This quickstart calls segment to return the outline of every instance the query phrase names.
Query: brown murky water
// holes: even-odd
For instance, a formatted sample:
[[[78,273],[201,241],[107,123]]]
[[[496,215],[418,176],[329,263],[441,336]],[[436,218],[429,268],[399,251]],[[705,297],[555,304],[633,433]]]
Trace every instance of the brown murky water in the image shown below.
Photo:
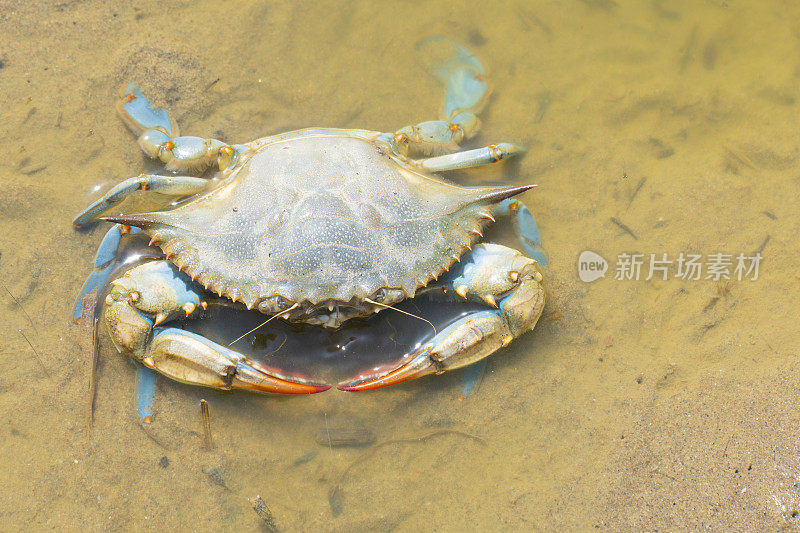
[[[698,528],[772,529],[800,524],[800,433],[797,301],[800,55],[800,10],[794,2],[569,0],[545,3],[507,2],[459,7],[447,2],[326,3],[194,2],[103,3],[94,0],[43,4],[0,0],[0,253],[0,355],[5,364],[0,372],[0,522],[2,529],[259,529],[262,523],[248,500],[260,495],[281,530],[430,530]],[[155,420],[146,431],[139,427],[134,406],[135,365],[103,343],[94,430],[87,429],[90,348],[70,320],[71,305],[104,229],[76,233],[70,219],[104,187],[148,168],[133,139],[112,107],[121,86],[135,77],[156,103],[169,108],[186,133],[242,141],[308,125],[389,130],[438,116],[442,89],[418,67],[412,44],[430,34],[446,34],[468,45],[489,69],[494,90],[476,146],[506,139],[531,149],[520,162],[453,175],[461,183],[534,181],[541,186],[524,199],[534,207],[551,264],[544,270],[550,299],[540,326],[491,360],[476,392],[460,400],[464,373],[457,372],[372,393],[327,393],[301,399],[224,394],[159,380]],[[656,279],[615,280],[618,254],[743,253],[763,255],[758,281]],[[578,279],[577,256],[588,248],[612,262],[607,277],[589,284]],[[204,449],[198,401],[208,399],[216,448]],[[363,447],[327,446],[320,432],[343,427]]]

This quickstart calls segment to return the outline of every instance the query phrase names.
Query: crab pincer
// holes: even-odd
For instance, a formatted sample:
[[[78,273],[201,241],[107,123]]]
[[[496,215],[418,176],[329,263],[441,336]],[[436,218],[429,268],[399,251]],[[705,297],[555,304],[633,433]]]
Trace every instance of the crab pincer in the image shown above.
[[[455,297],[483,302],[492,309],[470,313],[454,322],[410,353],[405,355],[398,367],[388,373],[362,375],[338,386],[339,390],[350,391],[368,390],[402,382],[431,374],[438,374],[474,363],[503,347],[535,325],[543,311],[545,300],[541,274],[535,261],[510,248],[494,244],[478,244],[466,258],[461,269],[440,284],[435,284],[433,288],[440,287]]]
[[[289,394],[307,394],[327,390],[330,386],[316,384],[309,380],[294,377],[290,378],[255,362],[239,352],[218,344],[203,336],[174,327],[159,327],[158,325],[180,316],[190,317],[209,304],[203,300],[203,294],[171,264],[162,260],[149,262],[133,268],[114,281],[105,302],[105,317],[112,339],[117,347],[150,368],[177,381],[225,390],[236,388],[265,392]]]
[[[310,394],[328,390],[330,385],[313,383],[309,381],[294,381],[249,359],[236,351],[218,344],[200,335],[176,328],[157,328],[142,360],[143,364],[177,381],[225,390],[236,389],[245,389],[259,392],[289,394]]]

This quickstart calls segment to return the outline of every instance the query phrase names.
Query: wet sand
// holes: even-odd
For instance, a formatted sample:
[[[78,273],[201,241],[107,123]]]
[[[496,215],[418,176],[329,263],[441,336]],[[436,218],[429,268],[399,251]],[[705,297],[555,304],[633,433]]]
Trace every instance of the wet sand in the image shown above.
[[[799,9],[791,2],[622,2],[594,0],[456,7],[448,3],[259,3],[67,2],[45,5],[0,1],[0,222],[0,310],[0,351],[6,364],[0,375],[0,439],[0,523],[4,529],[258,529],[261,522],[248,500],[260,494],[281,530],[416,530],[773,529],[800,524],[797,331],[798,135],[800,82]],[[523,200],[534,209],[551,263],[544,270],[550,300],[538,328],[490,359],[479,388],[461,400],[463,371],[372,393],[328,393],[302,398],[278,398],[204,390],[158,379],[155,419],[146,431],[139,427],[134,404],[136,366],[103,340],[94,428],[87,430],[90,345],[70,319],[72,304],[104,230],[73,231],[70,219],[105,187],[157,165],[146,160],[113,110],[119,89],[135,77],[157,105],[169,108],[184,133],[242,141],[305,126],[354,127],[388,131],[439,116],[442,88],[420,68],[412,49],[418,38],[443,33],[467,44],[485,64],[494,90],[474,146],[507,140],[529,147],[525,158],[499,167],[452,174],[460,183],[539,183]],[[622,253],[752,253],[760,248],[763,258],[758,281],[615,280],[613,274],[588,285],[577,278],[577,256],[588,248],[611,261]],[[320,446],[318,432],[332,421],[369,428],[376,442],[362,447]],[[199,399],[209,402],[215,449],[204,449]],[[493,233],[510,243],[507,227]]]

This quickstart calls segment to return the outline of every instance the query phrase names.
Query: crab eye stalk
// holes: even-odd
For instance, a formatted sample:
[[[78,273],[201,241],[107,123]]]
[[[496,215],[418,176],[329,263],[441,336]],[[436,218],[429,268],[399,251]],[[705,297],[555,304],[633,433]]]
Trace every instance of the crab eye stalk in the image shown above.
[[[225,169],[231,166],[233,163],[235,151],[232,147],[228,146],[224,146],[219,149],[217,161],[218,167],[221,169]]]
[[[399,132],[392,137],[392,148],[398,153],[404,155],[408,155],[409,149],[409,138],[407,134]]]
[[[293,308],[296,304],[279,295],[277,295],[269,298],[265,299],[258,303],[257,307],[262,313],[269,314],[275,314],[283,312]]]

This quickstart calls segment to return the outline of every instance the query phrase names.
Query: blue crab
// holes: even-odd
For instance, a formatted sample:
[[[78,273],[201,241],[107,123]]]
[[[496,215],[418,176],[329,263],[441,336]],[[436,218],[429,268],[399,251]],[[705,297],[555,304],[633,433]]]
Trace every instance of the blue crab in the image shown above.
[[[367,390],[469,365],[493,353],[536,325],[545,303],[542,276],[537,266],[539,236],[529,210],[515,197],[533,186],[461,187],[437,177],[435,173],[496,163],[522,151],[510,142],[457,152],[459,143],[473,136],[480,127],[476,114],[489,93],[483,67],[466,48],[444,37],[433,37],[418,44],[446,86],[444,119],[407,126],[393,133],[348,129],[310,128],[263,138],[244,144],[228,144],[215,139],[182,136],[166,111],[154,108],[133,82],[124,92],[117,108],[125,123],[138,135],[139,145],[149,157],[160,160],[173,175],[142,174],[119,183],[73,219],[80,228],[98,219],[114,223],[99,246],[95,265],[78,298],[106,285],[124,233],[145,233],[162,253],[124,272],[110,283],[102,318],[116,347],[151,369],[178,381],[220,389],[240,388],[264,392],[296,394],[319,392],[330,387],[296,375],[285,375],[207,337],[168,325],[172,320],[201,316],[208,305],[235,305],[286,321],[336,329],[353,318],[365,318],[426,292],[483,303],[486,309],[467,313],[421,343],[394,368],[363,374],[339,384],[341,391]],[[512,215],[528,255],[498,244],[479,243],[482,227],[502,214]],[[138,191],[158,192],[178,199],[168,208],[145,213],[103,215]],[[210,177],[199,177],[214,166]]]

